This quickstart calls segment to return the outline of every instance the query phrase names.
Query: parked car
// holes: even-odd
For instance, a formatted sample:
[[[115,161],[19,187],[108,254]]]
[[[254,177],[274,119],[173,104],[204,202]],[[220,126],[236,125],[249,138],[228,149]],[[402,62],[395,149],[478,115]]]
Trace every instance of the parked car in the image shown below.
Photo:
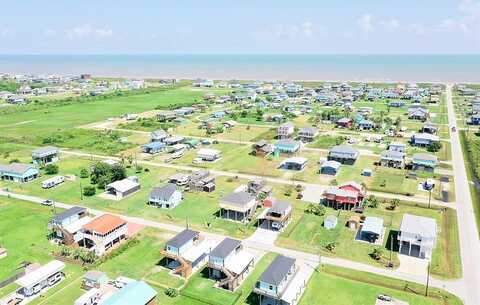
[[[44,200],[41,202],[42,205],[47,206],[51,206],[53,205],[53,201],[48,199]]]
[[[393,298],[392,297],[387,295],[379,294],[377,297],[377,299],[384,301],[391,302],[393,301]]]

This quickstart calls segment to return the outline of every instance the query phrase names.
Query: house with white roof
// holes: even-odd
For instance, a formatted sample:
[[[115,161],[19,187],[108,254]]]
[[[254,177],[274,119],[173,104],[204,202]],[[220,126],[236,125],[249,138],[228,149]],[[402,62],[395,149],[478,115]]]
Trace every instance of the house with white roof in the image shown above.
[[[437,225],[435,219],[426,217],[408,214],[404,214],[401,224],[398,238],[399,244],[399,253],[411,256],[422,258],[431,259],[433,249],[434,249],[437,237]]]
[[[218,150],[214,149],[202,148],[197,153],[197,157],[203,160],[203,161],[207,161],[212,162],[217,160],[221,158],[222,156],[222,152]]]
[[[65,263],[57,260],[54,260],[32,271],[27,273],[15,281],[15,284],[20,287],[16,292],[26,297],[30,297],[41,292],[43,290],[54,285],[62,280],[65,276],[62,271],[65,267]]]
[[[136,181],[136,177],[127,177],[127,178],[113,182],[107,185],[105,189],[107,194],[111,196],[116,200],[120,200],[136,192],[141,188],[140,184]]]

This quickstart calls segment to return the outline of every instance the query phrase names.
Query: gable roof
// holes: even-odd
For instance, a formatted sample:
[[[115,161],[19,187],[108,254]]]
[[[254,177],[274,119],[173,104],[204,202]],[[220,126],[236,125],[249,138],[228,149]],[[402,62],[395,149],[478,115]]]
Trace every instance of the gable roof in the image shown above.
[[[240,191],[238,192],[234,192],[230,193],[221,199],[222,202],[225,202],[236,205],[240,205],[242,206],[247,204],[256,198],[251,194],[245,191]]]
[[[103,214],[85,225],[82,227],[86,230],[93,231],[97,232],[101,234],[106,234],[111,231],[123,225],[127,224],[127,222],[121,218],[120,217],[109,214]]]
[[[329,152],[329,153],[336,154],[349,154],[357,156],[359,154],[358,150],[357,150],[351,146],[347,145],[339,145],[332,147]]]
[[[279,285],[288,274],[292,267],[295,263],[295,259],[287,257],[282,255],[278,255],[272,262],[269,266],[263,273],[260,278],[259,281],[277,286]]]
[[[74,215],[80,214],[86,212],[86,208],[77,206],[75,206],[59,214],[54,215],[52,218],[52,220],[56,222],[60,222]]]
[[[123,193],[124,192],[128,191],[140,185],[136,182],[128,178],[126,178],[121,180],[113,182],[107,185],[107,188],[112,188]]]
[[[167,183],[167,184],[161,187],[155,187],[151,190],[150,194],[150,198],[151,197],[159,198],[167,200],[170,199],[177,189],[176,185],[172,183]]]
[[[29,170],[36,167],[30,164],[18,163],[12,163],[7,165],[0,164],[0,172],[7,172],[11,173],[20,174],[21,175],[25,173]]]
[[[32,156],[36,157],[40,157],[47,156],[51,154],[55,154],[59,151],[57,147],[49,146],[45,146],[47,147],[41,147],[36,149],[32,151]]]
[[[210,256],[215,257],[221,258],[225,258],[226,257],[240,245],[241,245],[241,241],[234,239],[229,238],[227,237],[211,251]]]
[[[178,248],[179,248],[185,244],[199,235],[199,233],[200,232],[187,229],[186,229],[179,233],[167,242],[166,244],[173,247]]]

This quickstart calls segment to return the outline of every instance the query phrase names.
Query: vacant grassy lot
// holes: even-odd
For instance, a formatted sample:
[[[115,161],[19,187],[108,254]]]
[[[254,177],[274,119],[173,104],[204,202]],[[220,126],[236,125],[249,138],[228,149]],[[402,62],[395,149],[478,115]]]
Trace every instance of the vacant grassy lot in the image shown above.
[[[458,298],[444,291],[436,289],[430,289],[428,298],[424,296],[425,287],[418,284],[402,281],[375,275],[370,273],[356,271],[330,266],[322,266],[321,271],[314,273],[299,304],[304,305],[340,304],[345,305],[374,305],[378,294],[385,294],[406,302],[417,305],[461,305],[462,303]]]
[[[126,113],[136,113],[151,110],[158,106],[166,106],[174,104],[188,104],[204,95],[206,91],[202,90],[194,90],[183,87],[181,88],[129,96],[111,97],[94,101],[75,104],[61,105],[44,109],[25,112],[19,112],[11,114],[1,115],[0,126],[2,130],[2,136],[11,137],[24,137],[32,139],[38,136],[43,136],[55,131],[72,128],[94,122],[104,120],[110,117],[119,116]]]

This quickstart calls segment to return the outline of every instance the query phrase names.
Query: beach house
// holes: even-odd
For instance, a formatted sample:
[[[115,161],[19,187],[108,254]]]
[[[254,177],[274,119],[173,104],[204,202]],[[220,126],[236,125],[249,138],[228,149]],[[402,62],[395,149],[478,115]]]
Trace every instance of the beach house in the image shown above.
[[[170,269],[175,273],[185,278],[187,278],[197,269],[207,262],[208,258],[208,252],[216,246],[216,242],[200,235],[199,231],[194,231],[189,229],[185,229],[172,238],[165,244],[165,248],[160,252],[165,258],[165,266]]]
[[[317,128],[313,127],[302,127],[304,128],[300,128],[298,134],[300,140],[304,142],[311,142],[318,136],[319,132]]]
[[[258,297],[258,304],[285,305],[294,305],[298,303],[306,287],[302,279],[295,259],[281,255],[277,255],[266,270],[262,274],[255,284],[253,291]]]
[[[148,204],[152,205],[156,207],[169,209],[174,208],[181,203],[182,199],[182,194],[175,184],[169,183],[161,187],[155,187],[151,190],[149,195]]]
[[[350,146],[346,145],[338,145],[331,148],[328,155],[328,160],[338,161],[339,162],[343,164],[346,164],[353,165],[357,159],[359,155],[359,154],[358,150]]]
[[[438,136],[433,134],[427,133],[416,133],[411,136],[411,144],[415,146],[426,147],[431,145],[435,142],[439,142],[440,141]]]
[[[422,258],[431,259],[432,252],[434,248],[437,237],[437,225],[435,219],[408,214],[404,214],[401,222],[399,236],[398,234],[399,249],[399,253],[406,255]]]
[[[257,203],[255,196],[245,191],[240,191],[236,192],[233,192],[220,199],[219,205],[220,207],[220,217],[228,219],[235,221],[243,222],[247,222],[253,215],[255,211]]]
[[[394,150],[388,150],[381,152],[380,160],[380,164],[385,167],[389,167],[403,169],[405,166],[405,153],[403,152],[398,151]]]
[[[216,286],[218,287],[227,289],[231,291],[235,290],[254,267],[254,256],[243,248],[241,241],[229,238],[225,238],[209,254],[208,266],[209,278],[216,280]]]
[[[287,122],[282,124],[277,128],[277,138],[280,139],[287,139],[291,137],[294,133],[295,128],[293,123],[291,122]]]
[[[302,144],[298,141],[287,139],[283,139],[285,140],[279,140],[274,143],[274,149],[276,153],[282,153],[291,154],[296,152],[300,150],[301,145]]]
[[[16,163],[12,163],[7,165],[0,164],[0,176],[1,180],[17,182],[23,183],[28,182],[35,179],[39,176],[39,169],[34,166],[30,164]]]
[[[128,231],[127,230],[127,222],[120,217],[109,214],[103,214],[82,226],[83,239],[78,243],[90,251],[94,251],[97,256],[101,256],[113,247],[127,238]]]
[[[32,159],[34,164],[41,166],[56,162],[59,160],[59,149],[56,147],[50,146],[46,146],[48,147],[44,147],[38,148],[32,151]]]
[[[323,194],[323,199],[325,204],[336,209],[343,209],[348,210],[356,208],[361,208],[365,197],[365,191],[363,186],[355,182],[351,181],[342,184],[338,186],[328,188]]]
[[[52,232],[52,237],[60,241],[66,245],[70,245],[78,242],[83,238],[82,231],[82,226],[91,221],[92,219],[88,217],[86,208],[75,206],[73,207],[53,216],[48,225],[48,229]]]
[[[438,159],[435,155],[424,153],[414,153],[412,157],[412,169],[415,170],[423,170],[431,172],[433,172],[435,168],[438,164]]]

